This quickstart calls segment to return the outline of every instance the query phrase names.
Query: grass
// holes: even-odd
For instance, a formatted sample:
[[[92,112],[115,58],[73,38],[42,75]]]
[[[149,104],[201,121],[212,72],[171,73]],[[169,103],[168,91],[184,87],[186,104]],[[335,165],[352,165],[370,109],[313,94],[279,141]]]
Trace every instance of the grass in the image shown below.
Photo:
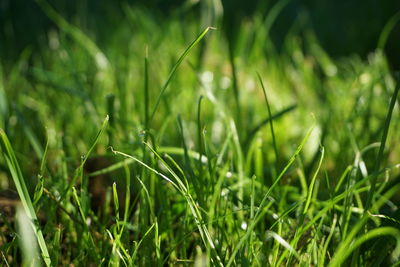
[[[173,15],[159,26],[151,13],[124,4],[121,26],[110,33],[106,41],[96,41],[96,32],[89,32],[78,22],[68,21],[44,0],[37,3],[58,28],[47,33],[39,50],[27,48],[14,65],[0,65],[0,128],[1,142],[0,173],[0,248],[2,265],[85,266],[204,266],[397,266],[400,262],[399,200],[400,180],[400,146],[399,79],[391,72],[384,54],[379,48],[365,60],[355,56],[332,60],[319,45],[311,29],[301,18],[288,34],[280,53],[269,38],[268,31],[287,2],[277,5],[266,18],[257,15],[237,28],[234,40],[225,38],[217,16],[214,25],[203,25],[187,16]],[[10,198],[2,192],[17,191],[20,205],[10,205]],[[389,33],[392,23],[384,30],[379,47],[383,47]]]

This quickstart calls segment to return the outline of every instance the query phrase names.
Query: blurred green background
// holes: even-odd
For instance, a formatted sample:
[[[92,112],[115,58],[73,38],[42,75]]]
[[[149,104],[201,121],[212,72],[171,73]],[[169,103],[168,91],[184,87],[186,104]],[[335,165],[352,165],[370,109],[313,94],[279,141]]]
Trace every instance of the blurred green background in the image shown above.
[[[278,49],[281,47],[287,34],[295,29],[300,22],[305,24],[314,31],[321,45],[331,56],[336,58],[356,54],[367,58],[368,53],[375,50],[384,27],[391,19],[395,20],[399,17],[400,1],[396,0],[386,0],[382,1],[372,0],[342,0],[332,1],[310,0],[298,0],[284,1],[279,2],[287,2],[273,23],[270,36]],[[208,21],[222,27],[228,39],[234,39],[239,25],[253,20],[255,14],[267,15],[271,9],[280,0],[253,0],[249,1],[229,0],[206,0],[202,1],[190,0],[185,1],[175,0],[120,1],[92,0],[74,1],[62,0],[49,2],[59,13],[68,20],[85,27],[84,32],[95,33],[96,43],[100,45],[110,37],[110,33],[116,29],[126,18],[123,9],[123,5],[138,6],[152,15],[155,21],[161,21],[170,16],[181,16],[183,20],[199,20],[205,17],[210,17],[210,6],[217,6],[220,10],[220,16],[224,18],[220,24],[211,17]],[[52,22],[42,11],[35,1],[27,0],[1,0],[0,5],[0,51],[3,63],[16,61],[22,50],[29,46],[39,49],[49,29],[56,28]],[[400,26],[396,25],[390,35],[385,50],[391,64],[397,69],[400,65]]]

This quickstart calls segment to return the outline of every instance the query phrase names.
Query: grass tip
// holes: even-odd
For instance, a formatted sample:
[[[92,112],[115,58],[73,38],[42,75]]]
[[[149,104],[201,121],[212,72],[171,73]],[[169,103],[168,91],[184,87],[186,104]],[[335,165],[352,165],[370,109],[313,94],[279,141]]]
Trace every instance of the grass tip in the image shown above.
[[[117,153],[113,148],[112,146],[107,147],[110,149],[112,153],[117,154]]]

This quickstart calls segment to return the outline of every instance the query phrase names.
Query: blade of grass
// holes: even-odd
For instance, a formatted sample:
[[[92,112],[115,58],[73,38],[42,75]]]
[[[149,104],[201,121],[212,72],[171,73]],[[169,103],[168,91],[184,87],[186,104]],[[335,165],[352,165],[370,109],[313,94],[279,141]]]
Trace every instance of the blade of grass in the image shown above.
[[[199,175],[201,178],[203,171],[203,169],[201,164],[203,153],[204,155],[204,147],[202,136],[202,131],[203,127],[201,125],[201,105],[203,98],[203,96],[200,96],[198,101],[197,118],[197,137],[199,156],[198,165],[198,169]]]
[[[325,266],[325,259],[327,258],[326,256],[330,242],[335,232],[336,224],[338,220],[336,214],[333,217],[331,226],[329,234],[324,243],[322,247],[320,252],[318,266],[322,266],[321,267]]]
[[[153,223],[145,233],[138,243],[135,244],[134,252],[133,253],[131,259],[132,257],[132,262],[134,263],[137,254],[140,246],[143,241],[151,231],[154,227],[156,223]]]
[[[270,128],[272,137],[273,145],[275,156],[275,161],[278,162],[278,152],[275,134],[273,126],[273,122],[271,110],[265,87],[261,77],[259,73],[257,71],[257,75],[260,83],[263,90],[264,97],[267,105],[267,108],[269,119]]]
[[[313,190],[315,183],[317,175],[318,174],[321,167],[324,156],[324,147],[321,147],[321,154],[317,169],[316,170],[313,176],[308,189],[308,194],[306,202],[304,209],[303,214],[306,214],[308,210],[309,206],[311,202],[311,198],[313,194]]]
[[[81,162],[80,166],[76,169],[76,172],[74,176],[71,180],[64,194],[68,194],[73,186],[74,186],[79,178],[83,179],[82,178],[83,174],[83,168],[89,156],[95,147],[100,138],[107,127],[109,119],[109,116],[107,115],[103,122],[103,123],[93,142],[86,155],[82,156]]]
[[[384,27],[379,37],[377,47],[383,50],[385,47],[390,34],[400,20],[400,12],[398,12],[392,17],[391,17]]]
[[[149,86],[148,59],[148,48],[147,46],[145,51],[144,66],[144,84],[143,88],[144,94],[144,125],[145,131],[148,131],[149,123]]]
[[[112,187],[113,193],[113,198],[115,213],[117,224],[117,228],[119,232],[119,225],[118,223],[120,219],[119,204],[118,194],[116,186],[116,183],[114,182]]]
[[[98,256],[97,249],[92,236],[88,225],[87,222],[86,216],[82,207],[81,202],[76,189],[75,187],[72,187],[72,195],[76,204],[78,207],[79,213],[81,216],[81,218],[84,223],[84,227],[86,231],[85,234],[87,235],[85,235],[88,240],[86,240],[89,244],[91,248],[90,250],[89,248],[89,254],[93,255],[95,259],[99,260],[98,259]]]
[[[242,125],[241,116],[240,95],[238,81],[238,76],[236,64],[235,59],[235,43],[231,40],[229,43],[228,41],[229,60],[231,68],[232,80],[232,86],[233,92],[236,108],[236,115],[235,113],[236,122],[238,125]]]
[[[118,162],[100,170],[89,173],[89,175],[90,177],[97,176],[109,173],[125,167],[133,163],[134,161],[131,159],[125,159],[125,160]]]
[[[30,219],[27,215],[24,209],[20,205],[17,206],[16,219],[18,225],[19,241],[22,252],[22,266],[35,266],[39,267],[42,266],[39,255],[37,245],[35,241],[35,235],[33,230],[30,224]]]
[[[378,175],[380,166],[382,161],[385,148],[390,125],[393,111],[396,103],[398,94],[400,89],[400,74],[396,74],[396,86],[391,99],[383,130],[379,151],[375,160],[374,172],[371,178],[371,187],[369,192],[367,201],[365,205],[364,213],[366,214],[369,209],[370,209],[375,192]]]
[[[9,105],[8,100],[5,89],[5,84],[3,74],[3,67],[1,63],[0,64],[0,115],[1,113],[0,120],[0,127],[6,127],[6,118],[8,118],[9,109]]]
[[[9,169],[15,185],[22,204],[27,215],[30,220],[33,230],[42,253],[42,256],[46,266],[51,266],[51,261],[50,257],[41,229],[39,228],[38,221],[28,190],[26,186],[25,181],[12,147],[5,132],[0,128],[1,147]]]
[[[154,106],[148,122],[150,123],[152,121],[157,110],[161,100],[164,93],[168,87],[178,68],[189,53],[205,36],[209,30],[213,30],[216,28],[211,27],[207,27],[204,31],[200,33],[196,39],[192,42],[182,54],[179,58],[177,62],[175,64],[172,69],[157,98],[156,103]]]
[[[278,243],[284,247],[299,260],[300,260],[300,256],[299,255],[293,247],[285,240],[279,235],[278,234],[274,232],[269,230],[268,232],[267,230],[267,239],[270,238],[271,238],[275,239]]]
[[[271,120],[273,120],[277,119],[290,112],[297,108],[297,106],[298,105],[294,104],[276,113],[271,116],[268,116],[268,117],[264,119],[253,128],[250,130],[245,141],[246,147],[248,143],[249,144],[252,139],[257,132],[267,123]]]
[[[33,203],[35,207],[37,203],[40,199],[43,193],[44,187],[44,179],[43,177],[46,166],[46,162],[49,144],[49,139],[47,138],[45,149],[42,156],[40,168],[40,174],[38,174],[38,181],[37,185],[35,189],[34,199]]]

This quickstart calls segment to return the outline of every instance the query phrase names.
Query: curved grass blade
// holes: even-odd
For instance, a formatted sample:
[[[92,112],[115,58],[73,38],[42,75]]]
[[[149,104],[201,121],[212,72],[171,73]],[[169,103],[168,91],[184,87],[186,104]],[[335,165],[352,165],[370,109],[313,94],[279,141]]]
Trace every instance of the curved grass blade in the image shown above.
[[[397,12],[386,24],[383,29],[381,33],[379,38],[377,47],[383,50],[385,48],[387,41],[389,37],[396,25],[400,20],[400,12]]]
[[[200,34],[188,47],[182,54],[179,58],[177,62],[176,62],[168,76],[168,77],[162,88],[158,97],[155,105],[152,112],[148,123],[150,123],[154,117],[161,100],[164,93],[168,87],[179,66],[180,66],[182,62],[192,49],[202,40],[209,30],[212,30],[216,28],[211,27],[207,27],[204,31],[200,33]]]

